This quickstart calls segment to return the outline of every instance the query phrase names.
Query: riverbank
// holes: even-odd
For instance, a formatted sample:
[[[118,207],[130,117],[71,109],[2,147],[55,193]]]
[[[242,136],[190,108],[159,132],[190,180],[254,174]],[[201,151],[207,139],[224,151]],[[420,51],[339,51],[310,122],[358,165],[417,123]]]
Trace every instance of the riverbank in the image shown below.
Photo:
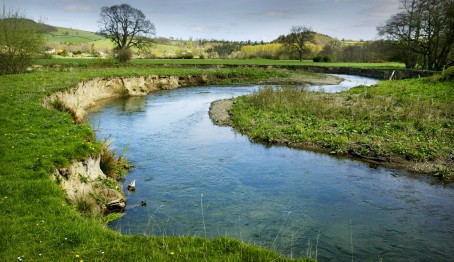
[[[210,75],[200,74],[201,75],[169,76],[154,75],[135,77],[113,77],[95,78],[77,83],[76,87],[66,90],[57,92],[44,99],[44,106],[50,109],[54,109],[71,114],[76,123],[82,123],[88,112],[89,108],[94,106],[98,101],[111,98],[135,96],[145,96],[151,92],[174,89],[182,87],[206,85],[220,80],[231,79],[227,76],[219,74]],[[116,166],[128,167],[127,160],[117,157],[103,149],[104,154],[73,163],[67,168],[58,168],[53,174],[53,179],[58,182],[65,191],[71,203],[77,206],[79,210],[85,212],[106,213],[112,211],[123,211],[126,199],[114,179],[122,178],[111,172],[104,174],[106,169],[122,169]],[[336,77],[311,74],[302,74],[292,73],[287,77],[263,79],[261,83],[282,83],[331,84],[339,83],[340,79]]]
[[[215,69],[209,70],[176,68],[102,68],[104,69],[43,70],[21,75],[0,76],[0,154],[2,167],[0,173],[0,253],[3,259],[10,260],[75,261],[73,260],[122,261],[150,260],[157,261],[182,260],[189,261],[211,260],[248,261],[285,261],[290,260],[270,250],[246,244],[240,241],[228,238],[210,240],[197,237],[159,237],[125,236],[104,228],[105,218],[77,213],[77,207],[68,203],[68,196],[64,191],[50,176],[55,170],[69,169],[72,164],[81,162],[83,170],[88,170],[90,160],[96,160],[101,152],[101,144],[96,138],[90,126],[82,122],[78,124],[63,103],[52,103],[64,112],[43,107],[43,101],[53,94],[70,90],[82,82],[86,83],[96,79],[132,78],[153,75],[168,77],[207,76],[208,84],[259,83],[284,83],[286,78],[291,82],[309,76],[324,82],[328,78],[314,74],[282,70],[226,69]],[[78,178],[82,185],[97,178],[83,174]],[[84,100],[76,100],[76,105],[80,105]]]
[[[454,165],[452,148],[454,148],[453,117],[452,112],[454,97],[451,81],[438,80],[440,77],[395,81],[384,81],[372,87],[359,87],[340,94],[325,94],[299,91],[289,88],[274,89],[266,88],[255,94],[234,99],[230,101],[221,101],[213,103],[210,110],[213,122],[232,126],[235,130],[248,136],[253,141],[313,150],[362,160],[374,164],[403,168],[413,172],[424,173],[436,176],[445,181],[451,181],[454,176]]]

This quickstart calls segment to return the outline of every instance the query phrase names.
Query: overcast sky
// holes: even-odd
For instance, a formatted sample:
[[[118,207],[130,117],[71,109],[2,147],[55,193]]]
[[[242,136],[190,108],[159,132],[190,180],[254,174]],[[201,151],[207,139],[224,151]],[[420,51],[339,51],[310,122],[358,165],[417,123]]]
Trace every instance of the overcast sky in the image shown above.
[[[314,31],[340,39],[365,40],[372,40],[377,38],[376,26],[382,23],[393,14],[397,13],[400,0],[225,0],[122,0],[118,1],[106,0],[0,0],[9,9],[19,9],[33,19],[43,19],[47,24],[90,31],[94,32],[98,30],[98,20],[101,7],[127,3],[134,7],[143,11],[147,18],[155,25],[158,36],[181,38],[200,38],[234,40],[272,41],[280,35],[288,33],[291,26],[300,25],[311,27]]]

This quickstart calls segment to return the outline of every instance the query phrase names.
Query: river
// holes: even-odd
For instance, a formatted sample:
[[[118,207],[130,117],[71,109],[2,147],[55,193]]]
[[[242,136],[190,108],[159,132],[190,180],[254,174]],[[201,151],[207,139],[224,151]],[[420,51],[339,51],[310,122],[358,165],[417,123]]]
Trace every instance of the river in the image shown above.
[[[123,154],[136,166],[126,178],[124,185],[127,196],[127,207],[124,216],[108,226],[124,234],[205,236],[210,238],[228,236],[273,249],[289,257],[317,256],[320,261],[361,261],[449,261],[454,257],[454,186],[440,184],[430,178],[400,170],[373,167],[361,162],[308,151],[251,143],[248,138],[236,133],[229,127],[214,126],[208,116],[209,104],[215,100],[248,94],[257,90],[258,86],[210,86],[161,91],[146,96],[115,99],[102,103],[90,112],[89,121],[99,139],[110,138],[117,154]],[[347,80],[337,86],[312,87],[312,89],[333,92],[345,90],[359,84],[374,84],[374,80],[353,76],[341,76]],[[136,180],[136,192],[128,192],[125,187],[132,180]],[[147,206],[141,206],[140,201],[146,201]]]

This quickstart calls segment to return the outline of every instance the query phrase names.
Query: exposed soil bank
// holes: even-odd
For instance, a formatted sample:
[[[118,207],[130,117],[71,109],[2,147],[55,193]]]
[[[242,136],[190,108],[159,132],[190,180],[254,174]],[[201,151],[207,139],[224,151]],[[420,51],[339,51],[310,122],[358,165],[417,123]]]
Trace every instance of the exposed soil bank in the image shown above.
[[[88,108],[94,106],[97,101],[104,99],[125,96],[144,96],[151,92],[166,89],[174,89],[182,86],[199,85],[208,83],[206,75],[178,77],[172,76],[163,77],[156,75],[151,76],[135,77],[127,77],[95,78],[90,80],[79,82],[76,87],[68,90],[55,93],[45,99],[44,103],[46,107],[66,111],[72,115],[75,121],[79,123],[86,117]],[[100,157],[98,156],[74,162],[69,167],[56,170],[52,176],[66,192],[69,200],[81,209],[96,213],[122,211],[125,206],[125,198],[120,186],[114,186],[108,182],[108,177],[101,171],[100,164]]]
[[[87,114],[87,109],[95,105],[96,101],[104,99],[126,96],[144,96],[151,92],[166,89],[174,89],[183,86],[200,85],[205,84],[209,81],[206,75],[193,76],[189,75],[184,77],[149,75],[151,76],[131,77],[95,78],[90,80],[79,82],[76,87],[66,91],[58,92],[52,95],[45,100],[45,106],[68,111],[72,115],[76,122],[81,122]]]

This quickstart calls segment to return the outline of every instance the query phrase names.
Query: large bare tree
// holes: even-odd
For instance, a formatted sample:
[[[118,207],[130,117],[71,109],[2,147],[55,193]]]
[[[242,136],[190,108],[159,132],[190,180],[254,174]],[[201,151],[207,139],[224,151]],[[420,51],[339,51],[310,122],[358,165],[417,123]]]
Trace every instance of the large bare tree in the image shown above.
[[[143,12],[126,4],[122,4],[120,5],[114,5],[110,7],[102,7],[99,20],[98,22],[100,27],[99,34],[111,40],[116,45],[116,49],[128,49],[131,47],[141,48],[151,43],[150,37],[155,36],[155,26],[147,19]]]
[[[377,27],[379,34],[393,40],[401,50],[407,67],[411,68],[418,66],[424,69],[433,70],[437,70],[441,69],[449,62],[449,58],[452,54],[454,45],[454,0],[401,0],[401,11],[387,20],[385,24]]]

